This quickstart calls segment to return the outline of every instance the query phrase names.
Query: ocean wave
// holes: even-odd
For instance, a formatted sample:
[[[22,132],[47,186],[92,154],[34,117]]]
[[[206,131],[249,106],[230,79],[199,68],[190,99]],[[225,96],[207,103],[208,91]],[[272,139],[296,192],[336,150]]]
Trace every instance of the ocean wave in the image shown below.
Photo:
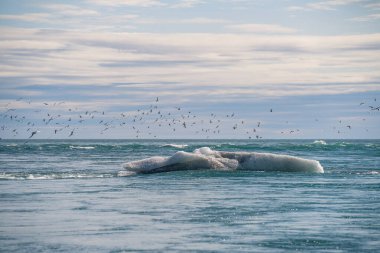
[[[161,155],[172,149],[184,150],[188,151],[204,146],[208,146],[212,149],[230,151],[244,151],[249,152],[286,153],[290,150],[296,152],[328,151],[361,150],[365,150],[372,151],[380,148],[379,142],[356,142],[336,140],[326,140],[317,140],[293,141],[270,141],[266,142],[256,141],[238,141],[235,143],[228,141],[212,141],[208,143],[205,141],[200,142],[196,141],[184,142],[186,141],[178,142],[172,141],[164,142],[157,141],[149,142],[130,142],[106,143],[96,142],[92,143],[48,142],[37,143],[39,142],[23,143],[0,143],[0,152],[8,152],[12,154],[18,152],[22,153],[29,152],[80,152],[95,152],[99,153],[106,152],[119,152],[123,151],[128,152],[136,152],[140,150],[148,151],[151,150],[157,151]]]
[[[85,149],[86,150],[95,149],[95,147],[93,146],[70,146],[70,149]]]
[[[312,143],[314,144],[323,145],[327,145],[326,141],[322,140],[316,140]]]
[[[165,144],[160,147],[171,147],[179,149],[182,149],[187,147],[190,145],[184,144]]]
[[[380,175],[380,172],[378,171],[367,171],[363,172],[356,172],[357,175]]]
[[[19,145],[17,144],[7,144],[6,147],[17,147]]]
[[[263,171],[303,172],[309,172],[322,173],[324,172],[323,168],[318,161],[295,157],[294,156],[282,155],[267,153],[245,152],[229,152],[215,151],[206,146],[195,150],[191,153],[182,151],[176,152],[173,156],[167,157],[157,156],[141,160],[129,162],[123,164],[124,171],[118,172],[121,176],[125,171],[137,173],[152,173],[173,171],[186,170],[206,169],[223,170],[240,170]]]
[[[108,178],[115,177],[115,175],[113,174],[100,174],[72,173],[57,173],[45,174],[33,173],[29,174],[19,173],[0,173],[0,180],[45,180],[66,179],[76,179],[97,178]]]

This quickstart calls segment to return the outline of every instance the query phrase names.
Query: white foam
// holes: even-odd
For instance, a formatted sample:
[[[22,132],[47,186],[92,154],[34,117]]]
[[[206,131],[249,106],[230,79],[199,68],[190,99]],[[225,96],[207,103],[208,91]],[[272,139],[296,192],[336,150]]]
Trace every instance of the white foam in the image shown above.
[[[10,174],[0,173],[0,179],[9,179],[7,180],[13,179],[17,179],[17,177],[13,175]]]
[[[323,140],[315,140],[313,143],[313,144],[326,145],[328,144]]]
[[[27,176],[26,179],[31,180],[39,180],[54,179],[55,177],[55,175],[35,175],[31,174]]]
[[[70,146],[70,149],[87,149],[85,150],[95,149],[95,147],[91,146]]]
[[[165,144],[161,146],[164,147],[171,147],[181,149],[188,147],[188,145],[186,144]]]
[[[114,175],[112,174],[88,174],[80,173],[76,174],[72,173],[42,174],[22,174],[14,173],[16,174],[8,173],[0,173],[0,180],[43,180],[64,179],[72,179],[93,178],[105,178],[114,177]]]
[[[226,152],[214,151],[207,147],[203,147],[195,150],[191,153],[182,151],[176,152],[173,156],[167,157],[162,157],[158,156],[136,161],[128,162],[122,165],[127,172],[142,173],[148,173],[163,172],[181,170],[210,169],[221,170],[242,170],[265,171],[303,172],[309,172],[322,173],[324,172],[323,168],[318,161],[300,158],[292,156],[266,153],[246,152]]]

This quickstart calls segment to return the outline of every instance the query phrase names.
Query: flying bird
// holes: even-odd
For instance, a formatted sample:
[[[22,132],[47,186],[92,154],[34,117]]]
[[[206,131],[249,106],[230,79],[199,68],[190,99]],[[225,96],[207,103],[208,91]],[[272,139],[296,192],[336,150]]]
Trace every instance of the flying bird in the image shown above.
[[[30,136],[29,139],[31,138],[36,134],[37,134],[38,131],[33,131]]]

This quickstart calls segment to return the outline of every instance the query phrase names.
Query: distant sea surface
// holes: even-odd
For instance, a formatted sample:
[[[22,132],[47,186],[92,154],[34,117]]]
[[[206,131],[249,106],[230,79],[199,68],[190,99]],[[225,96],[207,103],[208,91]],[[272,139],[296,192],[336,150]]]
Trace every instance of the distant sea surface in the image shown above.
[[[127,252],[132,251],[163,252],[380,252],[380,140],[181,140],[28,140],[0,140],[0,252]],[[154,156],[170,156],[180,150],[191,152],[195,149],[207,146],[214,150],[228,151],[267,152],[318,160],[324,168],[325,174],[278,172],[194,170],[137,175],[126,177],[117,176],[124,162],[137,160]]]

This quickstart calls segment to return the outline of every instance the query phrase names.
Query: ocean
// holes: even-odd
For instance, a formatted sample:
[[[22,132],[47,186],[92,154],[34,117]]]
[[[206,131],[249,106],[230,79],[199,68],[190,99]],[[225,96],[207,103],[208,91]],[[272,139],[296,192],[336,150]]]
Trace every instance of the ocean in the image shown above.
[[[0,252],[259,252],[380,252],[380,140],[27,140],[0,140]],[[234,152],[260,152],[287,155],[320,161],[325,173],[287,172],[253,170],[196,169],[122,176],[124,163],[159,156],[171,156],[180,151],[192,152],[202,147],[208,147],[212,150]]]

